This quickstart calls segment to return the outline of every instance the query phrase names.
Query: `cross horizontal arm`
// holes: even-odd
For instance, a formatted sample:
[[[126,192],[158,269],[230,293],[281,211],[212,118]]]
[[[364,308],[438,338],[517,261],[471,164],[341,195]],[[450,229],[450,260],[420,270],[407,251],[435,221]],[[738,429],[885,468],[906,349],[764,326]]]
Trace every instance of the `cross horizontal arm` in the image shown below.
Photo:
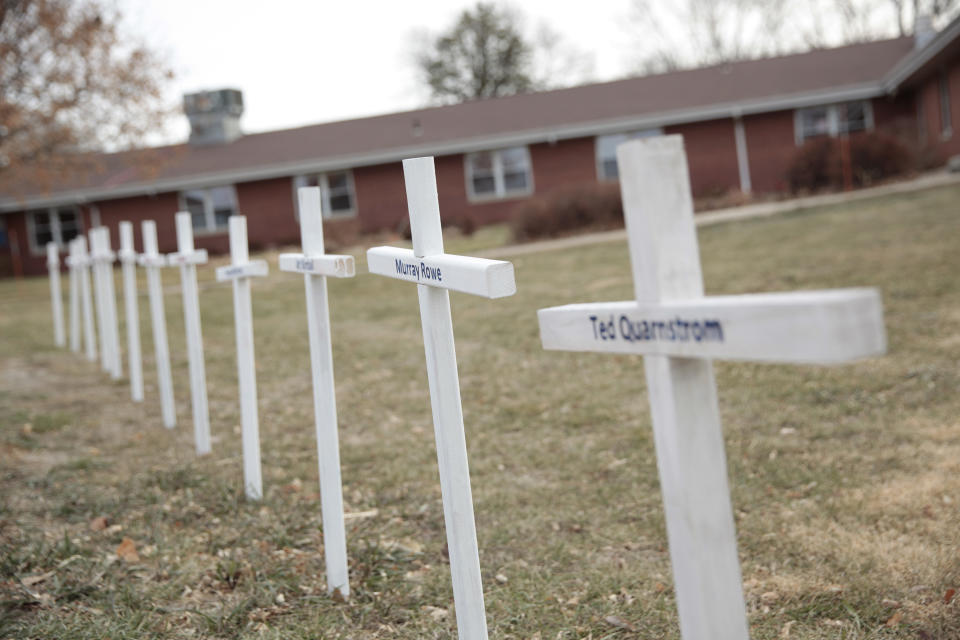
[[[489,298],[498,298],[513,295],[516,291],[514,268],[511,262],[447,254],[430,255],[418,258],[412,250],[382,246],[369,249],[367,253],[368,269],[372,273],[429,286],[453,290]]]
[[[99,250],[90,254],[90,261],[97,263],[103,262],[106,263],[111,263],[115,261],[116,257],[116,253],[111,250]]]
[[[147,253],[138,255],[137,262],[141,267],[164,267],[171,266],[166,256],[159,254],[145,254]]]
[[[881,299],[878,290],[862,288],[837,290],[708,297],[647,305],[635,301],[577,304],[541,309],[538,313],[543,348],[551,350],[605,352],[697,358],[794,363],[832,364],[883,354],[886,348]]]
[[[307,256],[303,254],[279,254],[278,261],[278,268],[282,271],[341,278],[351,277],[355,276],[355,262],[353,256],[347,255],[326,254],[314,256]]]
[[[117,256],[120,262],[125,263],[132,263],[137,264],[139,261],[139,257],[134,250],[122,250],[117,252]]]
[[[255,277],[262,277],[268,275],[269,269],[267,262],[263,260],[254,260],[243,264],[222,266],[216,269],[216,280],[220,282],[244,278]]]
[[[178,252],[167,254],[167,264],[170,266],[191,265],[204,264],[208,261],[208,255],[206,249],[201,249],[186,253]]]

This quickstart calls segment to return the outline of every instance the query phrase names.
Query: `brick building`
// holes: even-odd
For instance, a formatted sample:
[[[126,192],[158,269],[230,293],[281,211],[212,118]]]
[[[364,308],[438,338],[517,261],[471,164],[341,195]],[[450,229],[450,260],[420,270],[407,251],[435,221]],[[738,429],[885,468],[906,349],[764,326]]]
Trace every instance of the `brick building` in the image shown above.
[[[239,126],[243,98],[233,89],[185,97],[192,135],[187,143],[148,150],[94,156],[84,169],[52,187],[31,185],[29,167],[6,169],[0,177],[0,275],[45,271],[44,244],[52,239],[63,247],[77,233],[101,224],[110,228],[116,245],[118,221],[156,219],[161,252],[175,250],[174,212],[188,209],[193,215],[197,244],[215,253],[228,250],[227,218],[235,212],[247,215],[251,245],[255,248],[299,243],[294,190],[304,184],[320,185],[330,236],[400,227],[407,216],[401,162],[404,157],[436,155],[440,204],[445,223],[470,218],[479,224],[507,219],[523,199],[574,185],[617,179],[614,146],[628,137],[678,133],[684,136],[695,195],[709,195],[736,189],[746,192],[783,191],[786,170],[798,147],[809,138],[875,130],[891,132],[936,161],[960,154],[960,132],[954,136],[953,123],[960,123],[960,22],[957,18],[939,33],[919,29],[917,38],[901,38],[752,61],[257,134],[243,135]]]

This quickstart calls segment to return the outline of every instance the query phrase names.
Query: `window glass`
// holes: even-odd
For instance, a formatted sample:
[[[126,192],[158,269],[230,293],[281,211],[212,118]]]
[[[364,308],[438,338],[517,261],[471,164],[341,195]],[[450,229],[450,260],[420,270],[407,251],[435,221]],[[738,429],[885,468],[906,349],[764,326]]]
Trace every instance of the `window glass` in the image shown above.
[[[844,105],[839,110],[843,116],[840,119],[840,128],[841,132],[850,132],[863,131],[867,129],[866,109],[863,102],[852,102]]]
[[[480,196],[505,197],[512,194],[528,192],[531,187],[530,162],[527,147],[512,147],[493,151],[485,151],[469,154],[466,164],[471,195]]]
[[[338,171],[324,174],[314,174],[295,177],[294,183],[295,191],[302,186],[320,187],[322,208],[324,218],[349,216],[355,213],[355,194],[351,171]],[[299,206],[299,198],[295,192],[294,199],[297,209]],[[297,210],[296,214],[299,219],[299,211]]]
[[[48,242],[54,241],[52,225],[50,215],[47,211],[38,211],[32,213],[33,219],[33,224],[34,240],[35,246],[39,249],[43,249]]]
[[[192,225],[195,231],[203,231],[207,228],[205,209],[205,199],[203,191],[196,191],[188,191],[183,194],[184,205],[187,211],[191,212],[192,221]]]
[[[829,132],[829,112],[827,106],[804,109],[801,112],[801,116],[802,136],[804,139],[821,135],[827,135]]]
[[[491,152],[481,152],[470,155],[469,161],[473,193],[479,195],[496,194],[496,180],[494,174],[494,154]]]
[[[229,224],[229,217],[235,214],[237,209],[234,198],[234,191],[232,187],[216,187],[209,190],[214,216],[214,226],[218,229],[227,227]]]
[[[348,174],[345,172],[334,173],[326,174],[329,206],[330,212],[340,212],[351,211],[353,208],[353,202],[351,184]]]
[[[57,213],[59,219],[60,237],[59,241],[61,245],[65,244],[72,240],[80,234],[80,227],[78,211],[72,207],[68,209],[60,209]]]
[[[599,178],[603,180],[614,180],[619,178],[616,154],[616,148],[621,144],[631,139],[659,136],[663,134],[661,127],[625,133],[611,134],[598,136],[596,142]]]

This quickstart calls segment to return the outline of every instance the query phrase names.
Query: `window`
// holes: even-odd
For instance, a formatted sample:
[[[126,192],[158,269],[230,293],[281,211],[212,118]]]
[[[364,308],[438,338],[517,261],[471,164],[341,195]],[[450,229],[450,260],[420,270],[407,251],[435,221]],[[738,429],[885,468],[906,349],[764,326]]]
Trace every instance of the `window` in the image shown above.
[[[631,132],[597,136],[596,141],[597,171],[599,180],[618,180],[618,171],[616,153],[617,146],[631,139],[657,136],[662,135],[662,129],[657,128]]]
[[[533,192],[531,165],[528,149],[524,147],[512,147],[504,149],[472,153],[465,156],[468,194],[471,200],[483,200],[525,195]]]
[[[298,207],[299,200],[295,193],[300,187],[307,186],[319,187],[321,191],[321,198],[323,217],[328,218],[350,217],[356,215],[356,200],[352,174],[349,170],[310,175],[299,176],[294,179],[294,201]]]
[[[43,254],[48,242],[55,242],[61,250],[66,249],[68,243],[80,234],[82,230],[79,210],[75,207],[59,207],[33,211],[27,213],[28,232],[31,251],[35,254]]]
[[[828,135],[833,137],[842,134],[872,129],[873,125],[872,107],[870,101],[856,101],[852,102],[829,105],[823,105],[800,109],[795,112],[795,137],[797,144],[801,144],[808,138]]]
[[[939,96],[941,119],[941,134],[943,139],[949,139],[952,135],[952,126],[951,109],[948,77],[946,71],[941,71],[939,78]]]
[[[233,186],[221,186],[212,188],[188,190],[181,193],[181,209],[191,213],[194,232],[207,233],[221,231],[227,229],[229,225],[229,217],[238,213],[236,194]]]

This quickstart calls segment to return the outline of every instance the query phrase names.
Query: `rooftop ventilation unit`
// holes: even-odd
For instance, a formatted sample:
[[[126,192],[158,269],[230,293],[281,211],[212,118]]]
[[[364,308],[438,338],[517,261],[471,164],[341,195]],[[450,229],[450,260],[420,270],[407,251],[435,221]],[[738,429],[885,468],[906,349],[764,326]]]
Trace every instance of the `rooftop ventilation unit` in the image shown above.
[[[184,95],[183,101],[184,111],[189,120],[191,128],[189,139],[190,144],[198,145],[223,144],[231,142],[241,137],[240,120],[244,110],[242,92],[235,89],[221,89],[210,91],[203,91]]]

